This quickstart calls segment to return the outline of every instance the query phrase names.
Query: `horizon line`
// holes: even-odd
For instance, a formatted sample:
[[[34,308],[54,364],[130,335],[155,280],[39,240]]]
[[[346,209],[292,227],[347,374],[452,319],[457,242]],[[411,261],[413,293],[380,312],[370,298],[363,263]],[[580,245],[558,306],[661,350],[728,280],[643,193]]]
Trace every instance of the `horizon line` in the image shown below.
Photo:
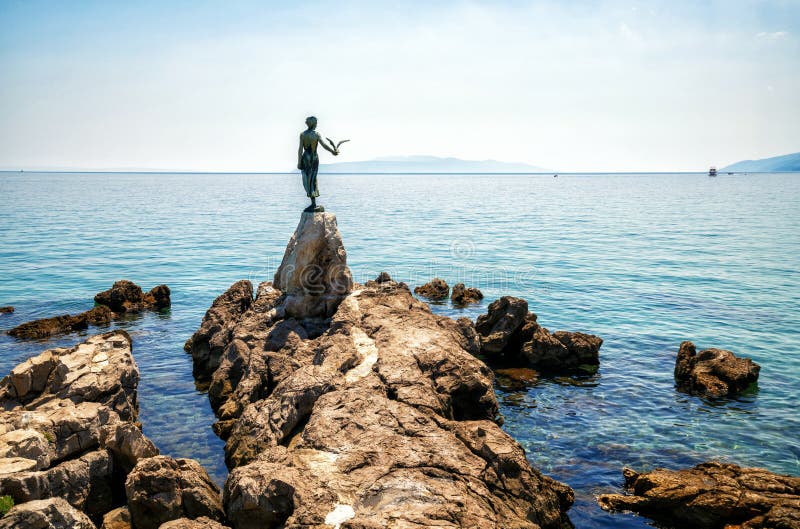
[[[700,171],[568,171],[502,172],[444,171],[387,172],[373,171],[319,172],[319,174],[332,175],[467,175],[591,175],[618,174],[708,174],[704,169]],[[299,174],[299,171],[183,171],[133,170],[35,170],[13,169],[0,169],[0,173],[18,174],[23,173],[70,174],[161,174],[165,175],[180,174],[202,174],[239,175],[243,174],[264,175],[282,175]],[[800,171],[720,171],[722,175],[748,174],[793,173],[800,173]]]

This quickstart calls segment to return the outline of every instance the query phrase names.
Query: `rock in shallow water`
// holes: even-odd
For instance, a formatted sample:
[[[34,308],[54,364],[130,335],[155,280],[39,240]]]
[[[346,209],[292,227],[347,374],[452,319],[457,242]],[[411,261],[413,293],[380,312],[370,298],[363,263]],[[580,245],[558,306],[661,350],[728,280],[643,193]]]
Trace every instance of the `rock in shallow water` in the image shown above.
[[[110,289],[96,294],[94,300],[97,304],[107,306],[115,313],[120,314],[141,312],[145,310],[159,310],[170,307],[171,303],[170,296],[171,292],[167,285],[161,285],[154,287],[149,293],[143,293],[142,288],[129,280],[121,280],[114,283]]]
[[[444,280],[439,278],[435,278],[427,283],[414,289],[414,293],[431,300],[442,300],[447,298],[450,291],[450,288]]]
[[[605,510],[628,510],[636,512],[672,527],[690,527],[700,529],[740,528],[745,529],[797,529],[800,525],[800,477],[775,474],[763,469],[741,467],[731,464],[711,462],[700,464],[690,469],[673,471],[662,469],[640,474],[628,469],[624,469],[625,487],[632,495],[606,494],[598,496],[598,503]]]
[[[740,393],[757,381],[761,367],[749,358],[738,358],[730,351],[718,349],[707,349],[697,353],[694,343],[685,340],[680,346],[675,365],[674,376],[678,387],[690,393],[712,397],[718,397],[731,396]]]
[[[552,372],[573,371],[586,366],[595,367],[599,364],[599,350],[602,344],[602,339],[596,336],[577,332],[557,331],[553,333],[538,323],[536,314],[528,312],[528,305],[525,300],[509,296],[504,296],[489,305],[487,314],[478,317],[475,328],[481,339],[481,351],[489,361],[496,365],[526,367]]]
[[[463,305],[476,303],[483,299],[483,294],[479,289],[470,287],[469,289],[463,283],[459,283],[452,287],[451,301],[457,305]]]

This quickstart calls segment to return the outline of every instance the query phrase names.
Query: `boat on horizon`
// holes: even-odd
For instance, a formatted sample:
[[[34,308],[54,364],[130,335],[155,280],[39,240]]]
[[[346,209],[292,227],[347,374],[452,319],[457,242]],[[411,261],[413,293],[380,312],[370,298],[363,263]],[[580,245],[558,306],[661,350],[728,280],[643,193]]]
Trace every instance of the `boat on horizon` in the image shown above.
[[[716,177],[717,175],[717,169],[715,166],[711,166],[709,170],[708,175],[710,177]]]

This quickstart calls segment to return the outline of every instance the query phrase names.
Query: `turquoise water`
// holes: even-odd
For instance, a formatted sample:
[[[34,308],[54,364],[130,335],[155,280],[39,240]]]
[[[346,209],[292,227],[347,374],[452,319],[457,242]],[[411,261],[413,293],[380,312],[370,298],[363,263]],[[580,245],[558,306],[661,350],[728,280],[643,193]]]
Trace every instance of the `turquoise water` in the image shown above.
[[[595,506],[594,495],[621,488],[621,468],[681,467],[712,458],[800,475],[800,421],[795,408],[800,392],[800,175],[765,174],[711,178],[696,174],[613,175],[480,175],[320,175],[321,202],[337,215],[355,278],[361,282],[384,270],[414,286],[436,275],[482,288],[487,303],[462,310],[445,305],[433,306],[437,312],[474,318],[494,299],[505,294],[524,297],[547,328],[591,332],[604,338],[599,372],[592,377],[543,380],[526,388],[497,388],[507,431],[524,445],[532,464],[576,489],[577,503],[569,514],[577,527],[647,527],[646,520],[629,515],[606,515]],[[0,330],[31,319],[91,308],[93,295],[125,277],[147,289],[164,282],[172,288],[173,309],[165,314],[148,314],[116,324],[130,331],[142,377],[140,385],[141,418],[145,431],[167,455],[198,458],[221,483],[225,476],[221,443],[209,429],[213,418],[206,396],[194,390],[190,359],[181,349],[214,298],[238,279],[270,280],[305,203],[298,175],[209,175],[0,173],[0,305],[15,305],[15,315],[0,315]],[[749,356],[762,365],[758,390],[738,399],[711,402],[674,391],[672,375],[677,347],[683,339]],[[87,332],[36,343],[0,336],[0,373],[47,347],[77,343]]]

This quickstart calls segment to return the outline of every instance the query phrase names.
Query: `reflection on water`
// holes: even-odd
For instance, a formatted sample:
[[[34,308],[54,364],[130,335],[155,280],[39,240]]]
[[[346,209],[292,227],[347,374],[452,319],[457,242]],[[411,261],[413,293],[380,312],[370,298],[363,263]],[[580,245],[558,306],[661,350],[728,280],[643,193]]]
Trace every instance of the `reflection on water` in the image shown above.
[[[532,464],[575,488],[577,501],[570,515],[577,527],[648,527],[641,517],[603,514],[593,500],[597,493],[621,490],[623,465],[644,471],[659,466],[679,468],[713,458],[800,475],[798,399],[800,304],[800,179],[792,175],[721,176],[714,179],[692,175],[561,175],[557,178],[525,175],[402,175],[320,175],[323,204],[337,215],[355,278],[363,282],[383,270],[414,287],[436,276],[482,289],[484,302],[459,309],[445,302],[432,306],[437,313],[474,319],[499,295],[523,296],[546,328],[595,333],[604,339],[598,373],[580,377],[536,377],[525,383],[498,376],[498,394],[506,430],[524,446]],[[87,310],[94,295],[119,279],[131,279],[147,289],[164,282],[173,290],[171,312],[145,315],[111,324],[129,330],[134,340],[134,354],[141,371],[140,404],[144,430],[167,455],[198,458],[220,483],[226,477],[221,442],[210,430],[213,417],[205,395],[195,389],[190,360],[182,348],[215,297],[238,279],[267,280],[274,273],[305,202],[298,175],[68,175],[24,173],[0,175],[0,305],[15,305],[16,313],[0,316],[0,330],[31,319]],[[676,392],[672,375],[678,345],[689,338],[700,348],[720,347],[752,358],[762,366],[758,388],[738,399],[707,400]],[[4,373],[21,361],[47,347],[72,345],[88,334],[84,332],[40,342],[23,342],[0,335],[0,371]]]

